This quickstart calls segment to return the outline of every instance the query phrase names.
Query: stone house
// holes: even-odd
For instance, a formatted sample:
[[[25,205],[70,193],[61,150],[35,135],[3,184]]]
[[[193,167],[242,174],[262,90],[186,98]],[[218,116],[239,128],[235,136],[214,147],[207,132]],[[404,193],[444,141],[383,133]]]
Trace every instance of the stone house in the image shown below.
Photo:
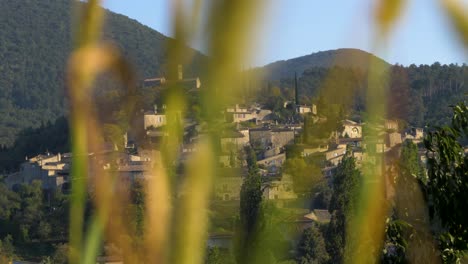
[[[117,174],[118,178],[122,183],[127,184],[131,184],[138,180],[145,180],[153,176],[153,169],[150,162],[146,161],[134,161],[134,162],[123,164],[117,167],[115,171]]]
[[[144,129],[146,130],[152,127],[153,128],[158,128],[163,126],[166,125],[167,121],[166,119],[166,115],[161,113],[157,113],[156,111],[152,111],[148,112],[145,112],[144,115]]]
[[[386,143],[389,148],[393,148],[393,147],[402,143],[402,138],[400,133],[396,132],[391,132],[393,133],[388,133],[386,136]]]
[[[281,153],[276,155],[257,161],[257,164],[261,167],[265,168],[265,172],[263,176],[275,177],[279,175],[281,175],[281,168],[283,164],[286,159],[286,157],[285,153]]]
[[[216,173],[217,175],[214,182],[214,195],[217,200],[227,201],[234,200],[240,200],[240,192],[244,177],[246,175],[246,171],[242,169],[234,168],[218,168]]]
[[[362,136],[362,125],[358,123],[351,120],[345,120],[341,123],[343,123],[343,132],[341,133],[341,137],[346,138],[361,138]]]
[[[43,189],[54,190],[62,187],[63,184],[69,181],[70,170],[71,154],[61,154],[53,155],[49,153],[43,155],[41,154],[29,159],[21,164],[18,172],[8,175],[5,181],[8,188],[12,188],[18,184],[29,184],[36,180],[41,181]]]
[[[283,174],[281,179],[280,180],[276,180],[265,183],[263,189],[264,189],[263,194],[264,199],[271,200],[276,200],[295,199],[298,197],[297,196],[293,189],[293,183],[292,178],[291,176],[287,174]]]
[[[399,127],[398,122],[395,120],[385,120],[384,125],[384,127],[387,131],[388,130],[398,131]]]
[[[254,128],[249,130],[249,134],[250,144],[255,148],[259,148],[266,149],[267,147],[271,147],[272,144],[271,139],[271,129],[267,127],[262,127],[264,128]]]
[[[250,139],[250,143],[252,146],[264,149],[281,148],[289,144],[294,143],[294,139],[295,135],[294,130],[287,128],[273,128],[275,129],[267,128],[256,128],[249,130]]]
[[[285,153],[280,153],[280,154],[273,156],[257,161],[258,166],[259,165],[262,165],[266,167],[274,166],[277,167],[281,167],[285,160],[286,160],[286,156]]]
[[[244,106],[241,106],[237,104],[233,107],[230,107],[226,109],[225,113],[226,117],[226,121],[236,123],[253,120],[257,118],[257,114],[255,110],[252,110]]]
[[[223,152],[229,152],[231,151],[243,149],[245,146],[249,144],[249,135],[247,132],[247,137],[245,134],[238,131],[232,131],[228,130],[230,131],[223,131],[221,134],[220,140],[221,148]]]
[[[416,143],[422,142],[422,141],[424,137],[424,130],[421,128],[412,128],[404,132],[403,139],[406,140],[411,140],[412,142],[418,144]]]
[[[315,104],[311,105],[313,106],[303,105],[297,105],[296,108],[296,112],[300,114],[304,114],[311,113],[315,115],[317,115],[317,108]]]
[[[294,131],[288,128],[275,128],[277,129],[272,129],[271,134],[272,132],[272,137],[271,141],[274,147],[281,148],[287,145],[294,143],[294,139],[295,135]]]

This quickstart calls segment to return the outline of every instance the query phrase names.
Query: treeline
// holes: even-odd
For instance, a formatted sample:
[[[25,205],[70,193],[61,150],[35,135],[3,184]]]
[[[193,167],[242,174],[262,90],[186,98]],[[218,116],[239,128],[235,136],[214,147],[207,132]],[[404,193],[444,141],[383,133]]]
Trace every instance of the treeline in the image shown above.
[[[64,195],[59,191],[52,193],[47,193],[42,190],[41,181],[35,181],[31,184],[27,185],[20,185],[13,191],[8,189],[0,181],[0,261],[7,264],[12,259],[38,259],[42,255],[52,256],[56,250],[62,255],[61,261],[58,260],[59,256],[54,256],[55,263],[66,263],[67,257],[67,251],[63,249],[62,244],[68,240],[69,218],[69,207],[68,196]]]
[[[381,73],[376,84],[386,88],[387,93],[382,100],[387,103],[387,117],[405,120],[409,125],[422,127],[426,125],[440,125],[448,122],[451,114],[450,105],[455,105],[468,91],[468,65],[443,65],[435,63],[431,65],[411,65],[407,67],[397,65],[390,67],[387,73]],[[308,68],[298,79],[299,98],[301,104],[309,104],[314,103],[318,105],[318,114],[327,116],[327,108],[334,108],[334,112],[342,111],[347,114],[354,113],[361,114],[366,111],[366,98],[367,90],[374,87],[369,87],[367,71],[357,68],[345,68],[336,66],[331,68]],[[283,106],[281,102],[294,99],[294,78],[284,78],[280,80],[257,82],[260,87],[257,100],[266,104],[269,108],[279,110]],[[390,81],[386,83],[387,77]]]
[[[30,184],[20,184],[10,191],[0,180],[0,263],[9,263],[12,259],[19,260],[42,261],[39,263],[67,264],[69,252],[68,244],[69,236],[70,194],[61,190],[52,191],[43,189],[41,181],[34,181]],[[125,210],[130,211],[133,216],[128,219],[129,229],[132,234],[131,238],[134,244],[141,242],[144,232],[143,226],[145,202],[144,181],[136,180],[129,188],[129,202],[121,205]],[[95,193],[89,192],[86,197],[84,221],[87,225],[95,209],[94,205]],[[109,256],[118,256],[119,252],[115,249],[116,245],[108,244],[104,241],[102,247],[102,254]]]

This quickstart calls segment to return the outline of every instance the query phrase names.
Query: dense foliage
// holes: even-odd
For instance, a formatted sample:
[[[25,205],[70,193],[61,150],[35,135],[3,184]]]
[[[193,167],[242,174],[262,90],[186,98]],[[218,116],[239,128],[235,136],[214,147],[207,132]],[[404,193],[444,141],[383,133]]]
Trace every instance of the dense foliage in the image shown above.
[[[322,175],[321,171],[319,167],[312,164],[308,164],[301,158],[294,158],[285,160],[284,168],[284,172],[291,175],[293,180],[293,187],[295,192],[299,194],[304,194],[311,193],[316,184],[322,181]]]
[[[466,209],[468,198],[468,156],[460,142],[464,138],[468,136],[468,108],[463,102],[454,107],[451,125],[442,127],[430,133],[425,140],[425,145],[428,151],[428,177],[424,187],[428,198],[429,211],[433,222],[441,225],[435,231],[439,238],[441,251],[444,262],[451,263],[458,261],[465,256],[468,249],[468,213]]]
[[[427,135],[424,141],[427,152],[427,174],[422,168],[418,160],[418,149],[412,142],[405,142],[402,147],[400,158],[396,163],[397,173],[395,180],[395,191],[392,216],[387,220],[386,237],[382,258],[383,263],[441,263],[459,263],[466,258],[468,247],[468,233],[466,207],[468,189],[467,174],[467,156],[461,142],[466,139],[468,127],[468,108],[464,103],[460,103],[453,107],[452,121],[450,125],[436,128]]]
[[[40,181],[35,181],[29,185],[21,185],[14,191],[9,190],[0,182],[0,239],[3,239],[2,247],[7,247],[7,249],[0,249],[0,257],[11,257],[16,255],[26,257],[31,257],[35,255],[51,254],[52,250],[50,246],[50,241],[65,241],[68,237],[68,198],[59,192],[54,193],[44,192]]]
[[[41,181],[34,181],[30,184],[22,184],[10,191],[4,184],[0,181],[0,263],[7,263],[10,258],[36,260],[43,259],[43,263],[67,263],[68,254],[69,222],[69,216],[70,196],[59,191],[43,190]],[[132,238],[135,244],[141,242],[143,235],[145,207],[145,199],[144,182],[136,181],[130,187],[130,203],[122,205],[123,209],[133,215],[129,220],[129,230],[134,234]],[[90,193],[87,197],[85,221],[88,222],[93,208],[92,198],[94,194]]]
[[[305,230],[300,239],[298,247],[298,255],[296,259],[298,263],[302,264],[317,263],[326,263],[330,260],[330,256],[326,250],[326,246],[324,238],[319,226],[314,224],[309,228]]]

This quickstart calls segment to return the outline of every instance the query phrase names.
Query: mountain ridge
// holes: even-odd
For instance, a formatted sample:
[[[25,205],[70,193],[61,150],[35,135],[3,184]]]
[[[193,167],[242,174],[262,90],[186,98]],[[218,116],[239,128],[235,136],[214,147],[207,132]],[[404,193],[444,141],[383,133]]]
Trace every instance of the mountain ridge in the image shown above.
[[[375,65],[379,67],[386,67],[391,66],[391,64],[371,53],[359,49],[351,48],[342,48],[338,49],[321,51],[285,60],[279,60],[265,65],[261,67],[257,67],[256,69],[262,71],[265,79],[274,80],[278,80],[282,78],[286,78],[293,77],[295,72],[301,76],[303,72],[311,68],[330,68],[334,66],[339,66],[345,68],[356,68],[367,71],[371,65]]]

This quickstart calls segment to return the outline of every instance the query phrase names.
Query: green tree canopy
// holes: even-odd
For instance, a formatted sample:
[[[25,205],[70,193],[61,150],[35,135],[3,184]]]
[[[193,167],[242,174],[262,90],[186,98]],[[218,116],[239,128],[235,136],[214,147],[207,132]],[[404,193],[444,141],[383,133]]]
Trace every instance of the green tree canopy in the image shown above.
[[[317,225],[313,225],[309,228],[305,229],[303,233],[299,242],[297,255],[297,262],[302,264],[317,263],[326,263],[331,259],[326,249],[326,245],[321,231]]]
[[[332,215],[327,232],[327,247],[333,263],[342,263],[344,260],[344,252],[346,244],[346,240],[348,233],[348,227],[350,219],[354,217],[357,209],[357,205],[359,197],[359,193],[362,183],[362,177],[360,172],[356,167],[355,160],[349,151],[348,151],[343,158],[340,164],[338,165],[337,170],[333,178],[333,194],[331,199],[329,211]]]
[[[468,205],[468,156],[464,150],[460,142],[462,139],[467,137],[468,129],[468,108],[463,102],[454,107],[452,121],[449,126],[445,126],[429,133],[424,141],[426,147],[428,151],[427,156],[428,176],[425,187],[431,217],[436,224],[440,221],[441,227],[436,230],[439,236],[443,260],[448,263],[459,261],[468,249],[468,212],[466,209]]]

